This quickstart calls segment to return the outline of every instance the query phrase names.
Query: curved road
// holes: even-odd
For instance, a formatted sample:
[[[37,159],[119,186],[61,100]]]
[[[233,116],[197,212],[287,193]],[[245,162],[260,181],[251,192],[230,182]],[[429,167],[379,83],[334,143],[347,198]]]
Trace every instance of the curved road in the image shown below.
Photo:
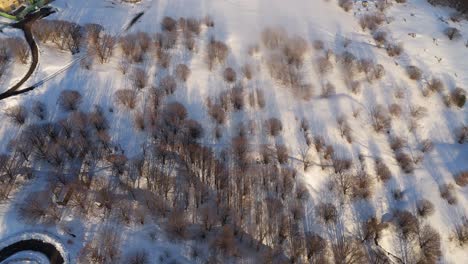
[[[0,95],[0,100],[13,96],[18,94],[18,89],[29,79],[36,69],[38,64],[39,58],[39,52],[38,47],[34,39],[32,32],[32,26],[36,20],[41,19],[55,12],[50,8],[43,8],[35,13],[27,17],[22,21],[12,25],[15,28],[21,29],[24,33],[25,38],[30,48],[31,52],[32,62],[27,73],[25,75],[19,82],[5,92]]]
[[[0,250],[0,263],[12,256],[23,251],[32,251],[41,253],[45,255],[49,260],[51,264],[64,264],[64,258],[56,248],[54,245],[37,239],[31,239],[29,240],[25,240],[14,243]]]

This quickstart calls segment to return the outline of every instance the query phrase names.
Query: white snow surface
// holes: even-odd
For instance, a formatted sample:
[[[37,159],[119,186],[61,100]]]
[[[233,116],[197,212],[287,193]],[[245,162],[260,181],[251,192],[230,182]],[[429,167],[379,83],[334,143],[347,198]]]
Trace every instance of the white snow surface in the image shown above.
[[[145,11],[144,15],[129,32],[144,31],[154,33],[160,31],[160,22],[163,16],[204,18],[207,14],[214,18],[215,29],[204,28],[197,43],[198,52],[191,55],[184,51],[177,51],[173,56],[172,66],[184,62],[192,68],[192,74],[186,85],[180,86],[171,99],[182,102],[189,110],[189,117],[198,120],[209,132],[214,127],[204,107],[206,97],[214,96],[227,87],[222,78],[223,67],[217,67],[212,73],[208,70],[205,61],[205,46],[211,35],[226,42],[231,49],[227,64],[238,71],[247,62],[260,67],[264,61],[261,53],[251,57],[247,54],[248,47],[259,42],[260,31],[269,26],[283,26],[289,33],[299,35],[309,41],[324,40],[325,46],[339,54],[344,51],[343,43],[346,38],[353,41],[347,49],[360,58],[369,58],[383,65],[386,73],[383,79],[370,84],[364,82],[361,94],[355,95],[348,91],[336,67],[326,78],[337,87],[337,94],[327,99],[320,98],[319,80],[314,70],[314,59],[317,52],[311,49],[305,61],[306,79],[316,87],[314,97],[308,101],[298,100],[286,89],[272,80],[266,69],[260,69],[253,80],[246,83],[247,89],[263,88],[265,92],[267,105],[264,110],[247,109],[242,113],[233,113],[220,143],[216,142],[208,132],[202,143],[215,146],[227,144],[238,120],[252,120],[261,128],[265,119],[275,117],[281,119],[284,127],[282,135],[277,141],[286,143],[294,158],[299,158],[299,147],[305,143],[298,128],[302,117],[309,121],[313,134],[323,135],[329,143],[334,144],[339,155],[357,158],[361,152],[372,166],[372,158],[380,157],[388,164],[394,177],[387,187],[377,182],[370,206],[357,204],[356,208],[363,215],[385,215],[391,206],[403,209],[414,210],[416,200],[423,198],[430,200],[437,210],[427,221],[441,234],[444,257],[441,263],[461,263],[468,258],[468,251],[450,240],[454,220],[468,214],[468,189],[455,185],[458,201],[457,205],[449,205],[439,194],[439,185],[454,182],[453,175],[468,168],[468,144],[457,144],[452,133],[455,128],[468,123],[468,108],[446,108],[440,96],[436,94],[426,98],[421,95],[421,84],[407,78],[404,66],[415,65],[421,68],[427,81],[433,76],[441,78],[450,92],[458,86],[468,89],[468,48],[464,46],[468,35],[468,22],[443,22],[440,18],[448,19],[453,10],[429,5],[425,0],[410,0],[405,4],[395,4],[386,11],[389,22],[382,27],[391,39],[404,44],[404,54],[397,58],[390,58],[384,49],[378,48],[368,31],[362,30],[353,11],[347,12],[338,7],[336,1],[309,0],[144,0],[138,4],[126,4],[109,0],[57,0],[53,4],[60,11],[47,19],[63,19],[81,24],[90,23],[101,23],[109,33],[120,34],[125,26],[138,12]],[[132,129],[132,116],[115,105],[113,95],[116,90],[130,87],[130,80],[118,72],[118,55],[114,54],[110,62],[103,65],[96,64],[90,72],[76,65],[30,93],[0,101],[0,111],[17,104],[27,105],[33,100],[39,99],[47,104],[52,120],[61,115],[56,102],[59,93],[65,89],[78,89],[85,99],[81,108],[90,109],[95,105],[114,109],[114,113],[107,113],[112,125],[111,135],[126,151],[128,157],[137,154],[144,139]],[[401,172],[384,135],[375,133],[370,125],[369,108],[377,104],[387,105],[399,101],[406,116],[410,105],[425,106],[429,112],[420,122],[417,135],[408,131],[405,119],[394,120],[392,129],[407,140],[413,152],[421,140],[429,138],[434,142],[434,151],[424,155],[424,161],[417,166],[413,176]],[[33,84],[61,69],[77,57],[58,50],[46,44],[40,44],[40,62],[38,70],[26,84]],[[316,166],[301,175],[313,196],[307,207],[307,227],[315,228],[313,205],[328,198],[323,193],[328,175]],[[0,239],[28,228],[16,219],[16,214],[9,204],[0,205]],[[179,245],[172,244],[162,237],[155,251],[144,237],[148,231],[127,229],[122,231],[129,235],[125,245],[143,245],[153,252],[169,250],[177,252]],[[2,118],[0,125],[0,152],[6,151],[7,143],[21,130]],[[336,129],[336,116],[347,115],[353,131],[354,145],[347,144]],[[459,41],[450,41],[442,34],[448,23],[460,29],[464,38]],[[0,80],[1,91],[21,77],[26,67],[15,67],[6,80]],[[150,82],[156,84],[161,76],[155,74],[157,70],[153,64],[146,62],[151,77]],[[404,190],[405,198],[396,204],[390,191],[397,188]],[[41,186],[40,180],[20,189],[19,200],[23,193]],[[395,237],[383,235],[381,244],[391,249]],[[404,99],[395,99],[394,94],[396,87],[403,87],[406,95]],[[256,144],[271,143],[274,139],[258,136]],[[351,113],[358,108],[363,109],[360,118],[354,119]],[[72,256],[77,253],[78,242],[71,246]],[[346,212],[348,219],[352,221],[354,212]],[[59,233],[58,228],[39,227]],[[416,33],[416,38],[411,37],[407,33]],[[9,30],[6,34],[18,34]],[[443,58],[439,63],[436,57]],[[98,222],[89,225],[97,226]]]

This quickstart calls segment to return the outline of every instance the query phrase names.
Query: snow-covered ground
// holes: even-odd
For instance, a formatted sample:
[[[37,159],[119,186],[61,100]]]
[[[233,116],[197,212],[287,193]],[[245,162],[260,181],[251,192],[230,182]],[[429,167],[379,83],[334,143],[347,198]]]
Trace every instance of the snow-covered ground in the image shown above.
[[[79,24],[94,23],[102,24],[107,32],[119,35],[135,15],[144,10],[144,16],[131,28],[130,32],[144,31],[150,33],[159,32],[161,19],[166,16],[203,18],[209,14],[215,21],[214,29],[204,28],[197,41],[197,52],[193,54],[183,51],[174,52],[172,64],[185,63],[192,69],[192,74],[184,87],[180,87],[171,98],[187,106],[189,117],[201,122],[207,132],[215,128],[205,108],[206,98],[217,96],[226,86],[222,76],[224,68],[220,67],[211,72],[207,69],[205,47],[211,37],[224,41],[231,48],[227,64],[238,72],[246,62],[258,68],[253,79],[244,83],[249,92],[261,87],[265,92],[266,106],[263,110],[247,109],[242,113],[232,113],[220,141],[215,141],[210,133],[206,133],[202,141],[206,145],[227,145],[239,120],[251,120],[261,129],[266,118],[278,117],[285,127],[279,140],[287,145],[293,157],[299,159],[304,140],[299,128],[302,119],[310,122],[312,134],[321,135],[332,145],[339,156],[355,158],[362,154],[372,169],[374,158],[383,158],[395,178],[385,185],[376,183],[370,205],[356,206],[363,215],[385,215],[393,208],[413,210],[416,201],[422,198],[430,200],[436,207],[435,214],[426,221],[441,234],[443,256],[442,263],[462,263],[468,259],[468,250],[451,241],[454,220],[468,214],[468,188],[454,187],[459,203],[450,206],[439,194],[439,185],[454,182],[453,175],[468,168],[468,144],[457,144],[453,130],[468,123],[468,108],[446,107],[441,96],[436,93],[424,98],[421,92],[424,83],[434,77],[441,78],[449,92],[458,87],[468,88],[468,49],[465,45],[468,38],[468,21],[463,21],[455,24],[448,19],[453,10],[429,5],[425,0],[410,0],[405,4],[394,4],[386,10],[387,22],[381,27],[395,43],[403,43],[404,53],[398,57],[389,57],[384,49],[378,47],[369,32],[361,29],[358,18],[368,12],[362,9],[346,12],[337,6],[336,0],[145,0],[138,4],[125,4],[109,0],[57,0],[53,4],[59,11],[47,19],[68,20]],[[265,54],[261,52],[248,56],[248,48],[260,42],[261,32],[267,27],[284,27],[292,35],[298,35],[310,42],[321,39],[327,47],[339,55],[347,49],[359,58],[370,59],[384,66],[386,76],[371,83],[363,82],[361,94],[353,94],[347,88],[338,66],[324,78],[336,86],[336,94],[327,99],[320,96],[321,81],[315,70],[315,58],[321,54],[312,48],[306,53],[304,67],[305,79],[315,87],[314,96],[309,100],[300,100],[270,77],[265,65]],[[129,157],[138,154],[144,141],[144,136],[133,131],[131,115],[115,106],[114,91],[131,86],[131,81],[118,70],[119,56],[117,51],[108,64],[94,65],[92,70],[85,70],[77,64],[30,93],[0,101],[0,110],[19,104],[28,105],[33,100],[40,100],[47,104],[52,119],[62,116],[56,102],[59,94],[64,89],[79,89],[84,99],[81,109],[91,109],[95,105],[115,110],[106,114],[112,125],[110,132],[113,141],[121,145]],[[379,103],[385,106],[398,102],[403,109],[402,117],[392,121],[392,132],[407,140],[411,152],[416,153],[421,140],[430,139],[434,144],[434,151],[424,154],[424,159],[411,175],[403,173],[395,160],[386,135],[373,132],[369,114],[371,108]],[[58,71],[80,56],[57,50],[48,44],[40,44],[40,61],[38,69],[25,86],[33,84]],[[163,236],[152,244],[146,240],[149,226],[136,229],[127,226],[122,232],[127,234],[124,246],[128,251],[134,247],[147,247],[154,259],[168,251],[177,256],[177,248]],[[314,228],[314,204],[328,198],[323,196],[328,175],[317,165],[305,172],[299,170],[311,193],[311,201],[306,206],[307,227]],[[11,203],[0,205],[0,238],[22,231],[28,226],[17,220],[13,207],[29,190],[40,188],[42,180],[35,180],[22,188]],[[77,223],[76,219],[71,219],[69,225],[77,229],[78,234],[73,241],[71,256],[75,256],[87,232],[95,229],[100,223]],[[21,130],[3,118],[0,124],[0,152],[7,151],[7,144]],[[410,106],[427,107],[428,115],[420,120],[416,133],[410,132],[405,117],[409,116]],[[347,115],[353,134],[353,144],[347,144],[336,128],[336,116]],[[27,67],[16,66],[0,82],[2,92],[20,78]],[[417,65],[423,71],[423,81],[416,82],[408,78],[404,68],[410,65]],[[458,41],[450,41],[442,32],[449,25],[456,26],[464,37]],[[381,238],[381,246],[396,252],[395,237],[386,231]],[[150,77],[150,83],[156,84],[162,75],[156,65],[145,62]],[[396,189],[404,190],[405,198],[398,202],[392,200],[392,191]],[[255,144],[275,143],[275,139],[265,136],[257,136]],[[402,88],[405,96],[400,99],[394,96],[397,88]],[[348,221],[352,221],[354,212],[349,209],[345,214]],[[59,234],[60,228],[40,227]],[[354,118],[352,113],[361,109],[360,117]],[[13,30],[7,30],[6,35],[19,34]],[[348,39],[352,41],[345,49],[344,44]],[[318,163],[318,155],[314,154],[312,159]]]

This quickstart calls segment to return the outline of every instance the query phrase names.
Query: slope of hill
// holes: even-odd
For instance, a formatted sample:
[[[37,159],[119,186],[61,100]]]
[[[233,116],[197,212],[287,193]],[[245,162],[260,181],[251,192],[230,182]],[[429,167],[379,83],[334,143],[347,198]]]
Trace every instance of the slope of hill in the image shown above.
[[[2,183],[0,213],[0,238],[26,230],[29,225],[63,236],[72,257],[83,263],[128,261],[138,256],[163,263],[174,261],[185,263],[211,262],[252,263],[257,259],[274,264],[272,259],[314,264],[344,259],[344,263],[438,263],[461,263],[467,258],[468,224],[466,217],[468,206],[468,112],[464,102],[468,85],[468,21],[452,19],[453,9],[434,7],[425,0],[395,1],[373,1],[365,8],[360,1],[289,0],[146,0],[133,4],[116,1],[74,1],[56,0],[57,13],[36,23],[35,34],[40,50],[40,65],[24,87],[40,83],[34,91],[0,101],[3,121],[0,126],[0,174]],[[14,62],[15,52],[2,72],[2,48],[0,44],[0,83],[2,92],[21,77],[27,66]],[[18,31],[8,30],[0,38],[18,36]]]

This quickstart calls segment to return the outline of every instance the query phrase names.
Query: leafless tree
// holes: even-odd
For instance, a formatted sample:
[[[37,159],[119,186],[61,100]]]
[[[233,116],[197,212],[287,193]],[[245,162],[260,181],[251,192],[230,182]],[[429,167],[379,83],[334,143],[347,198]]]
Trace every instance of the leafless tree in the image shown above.
[[[385,182],[391,179],[392,175],[391,172],[388,167],[381,159],[377,159],[375,162],[375,168],[376,174],[379,178],[381,180],[384,182]]]
[[[438,78],[432,78],[428,84],[428,89],[431,91],[440,93],[443,92],[445,88],[443,82]]]
[[[107,34],[103,34],[92,47],[91,49],[92,53],[96,55],[99,60],[101,64],[106,63],[112,55],[113,53],[116,41],[115,37],[112,36]]]
[[[462,187],[467,186],[468,184],[468,171],[464,171],[457,173],[455,176],[454,175],[455,179],[456,184]]]
[[[190,69],[187,65],[183,64],[178,64],[176,67],[176,75],[177,79],[182,80],[180,81],[186,82],[188,78],[189,78],[191,74],[191,70]]]
[[[462,36],[460,30],[456,28],[452,27],[449,27],[444,30],[444,34],[450,39],[448,40],[459,40]]]
[[[453,184],[449,183],[450,184],[442,184],[439,188],[441,198],[445,199],[450,205],[452,205],[457,204],[458,200],[458,199],[455,192],[455,187]]]
[[[352,0],[339,0],[338,3],[338,5],[342,8],[347,12],[348,12],[352,9],[354,4]]]
[[[25,123],[28,116],[28,112],[26,108],[26,107],[19,105],[15,106],[14,106],[7,108],[4,112],[5,116],[9,119],[16,125],[21,126]]]
[[[419,227],[419,223],[417,219],[414,215],[407,211],[395,211],[394,214],[394,222],[399,231],[403,237],[403,238],[408,239],[412,236],[416,235],[418,231]]]
[[[351,237],[346,237],[343,235],[336,240],[336,242],[331,244],[331,248],[333,255],[334,259],[334,263],[339,264],[352,264],[365,263],[365,256],[364,249],[361,243],[360,243]]]
[[[168,95],[170,95],[174,93],[176,91],[177,87],[177,83],[175,79],[172,75],[167,75],[161,79],[159,83],[159,87]]]
[[[208,66],[210,70],[213,69],[213,68],[216,63],[220,63],[220,64],[224,63],[228,55],[229,51],[229,49],[225,43],[212,39],[208,45],[207,49],[208,53]]]
[[[421,80],[422,76],[422,72],[421,71],[417,66],[412,65],[407,67],[406,66],[406,71],[410,79],[418,81]]]
[[[429,200],[425,199],[421,199],[417,201],[416,206],[417,211],[418,215],[424,218],[429,216],[433,214],[435,209],[434,206]]]
[[[57,104],[65,111],[76,111],[81,103],[82,101],[82,96],[78,91],[74,90],[65,90],[60,93],[58,100],[57,98]]]
[[[289,158],[288,148],[284,145],[278,144],[276,146],[276,153],[277,159],[280,164],[286,164]]]
[[[462,144],[468,141],[468,126],[464,125],[456,129],[455,133],[456,139],[459,144]]]
[[[382,105],[376,105],[378,106],[374,106],[371,110],[370,113],[372,120],[372,125],[375,131],[378,132],[382,132],[383,130],[387,130],[389,129],[391,125],[391,121],[386,110],[385,109]]]
[[[459,244],[461,246],[465,245],[468,241],[468,220],[466,217],[462,217],[459,221],[456,222],[454,226],[453,235],[456,240]]]
[[[187,231],[188,223],[186,219],[185,213],[180,209],[174,209],[169,215],[168,217],[167,228],[171,235],[172,235],[176,238],[186,238],[188,234]]]
[[[230,67],[229,67],[227,68],[226,68],[223,74],[224,78],[226,82],[231,83],[235,82],[237,77],[236,77],[237,75],[235,71],[235,70]]]
[[[270,135],[274,137],[276,137],[283,129],[282,121],[276,118],[271,118],[265,121],[265,127]]]
[[[326,223],[334,223],[337,221],[338,213],[336,208],[333,204],[329,203],[319,203],[315,208],[316,212],[316,216]]]
[[[439,233],[435,229],[428,225],[424,225],[419,231],[418,237],[419,245],[421,252],[421,258],[420,262],[429,263],[435,263],[440,259],[442,255],[441,246],[441,238]]]
[[[148,83],[148,76],[145,70],[141,68],[135,68],[133,71],[131,78],[135,87],[139,90],[140,90],[146,87]]]
[[[27,44],[23,39],[15,37],[16,38],[9,38],[6,40],[10,50],[12,53],[14,58],[16,58],[20,63],[25,64],[27,63],[30,55],[29,50],[29,48]]]
[[[130,109],[134,109],[136,105],[137,101],[137,95],[136,91],[129,89],[120,89],[115,92],[115,97],[117,102],[125,107],[126,107]]]
[[[164,17],[161,23],[161,26],[162,30],[167,31],[175,31],[177,28],[177,21],[174,19],[170,17],[166,16],[167,17]]]
[[[456,105],[461,108],[465,105],[466,101],[466,91],[463,89],[459,87],[456,88],[456,89],[451,92],[451,96],[452,102]]]

